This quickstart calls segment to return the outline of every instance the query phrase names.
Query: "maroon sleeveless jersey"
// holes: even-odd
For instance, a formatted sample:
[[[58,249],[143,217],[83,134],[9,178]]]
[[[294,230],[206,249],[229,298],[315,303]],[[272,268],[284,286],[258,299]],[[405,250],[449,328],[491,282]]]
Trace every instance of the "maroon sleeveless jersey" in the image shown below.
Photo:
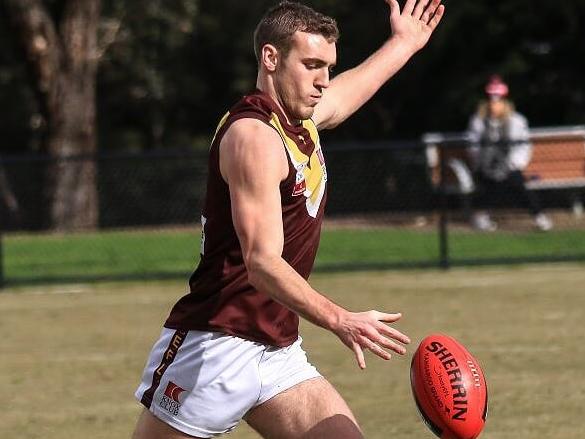
[[[307,280],[313,266],[318,246],[326,196],[327,173],[316,127],[310,119],[297,126],[290,125],[277,105],[267,94],[257,91],[240,100],[221,120],[212,143],[210,151],[206,197],[202,217],[201,261],[189,280],[190,292],[179,300],[172,310],[165,324],[169,328],[219,331],[262,343],[278,346],[291,345],[298,337],[298,315],[275,301],[265,292],[257,290],[249,283],[240,245],[233,224],[229,188],[221,176],[219,166],[219,146],[223,136],[232,123],[243,118],[258,119],[279,133],[288,157],[289,169],[288,176],[280,185],[284,239],[282,258]],[[258,167],[264,166],[260,155],[257,162]]]

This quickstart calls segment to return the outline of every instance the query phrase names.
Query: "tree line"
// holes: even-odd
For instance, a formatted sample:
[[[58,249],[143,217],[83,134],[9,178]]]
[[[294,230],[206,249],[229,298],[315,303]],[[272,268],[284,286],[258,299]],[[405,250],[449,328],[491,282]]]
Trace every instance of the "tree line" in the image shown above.
[[[0,99],[3,109],[0,121],[0,153],[4,157],[14,155],[59,157],[110,151],[139,151],[184,148],[206,148],[218,119],[239,96],[254,88],[256,65],[252,45],[252,32],[261,14],[276,0],[172,0],[0,0]],[[581,29],[585,26],[585,1],[571,0],[556,3],[542,0],[512,0],[507,2],[446,0],[446,15],[429,46],[419,54],[355,116],[333,132],[324,135],[326,141],[348,140],[413,139],[430,130],[455,131],[464,129],[490,74],[499,73],[510,85],[513,100],[533,126],[575,125],[585,123],[584,67],[579,61],[585,53]],[[92,228],[98,223],[95,162],[87,161],[61,162],[55,159],[45,172],[48,216],[54,228]],[[338,46],[338,72],[359,63],[389,36],[388,13],[385,1],[330,0],[306,0],[307,4],[337,18],[342,33]]]

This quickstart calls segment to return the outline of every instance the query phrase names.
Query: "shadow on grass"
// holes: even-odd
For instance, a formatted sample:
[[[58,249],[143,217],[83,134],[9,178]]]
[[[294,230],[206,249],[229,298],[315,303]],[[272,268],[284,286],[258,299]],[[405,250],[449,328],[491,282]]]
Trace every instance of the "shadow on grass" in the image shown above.
[[[585,262],[585,254],[579,255],[549,256],[541,256],[511,257],[451,259],[446,264],[436,260],[432,261],[418,261],[375,263],[358,263],[321,264],[316,266],[313,272],[317,273],[346,272],[392,270],[427,269],[447,269],[451,267],[492,266],[503,265],[515,265],[539,263],[555,263],[578,262]]]
[[[88,283],[136,281],[174,280],[188,279],[189,275],[184,272],[155,272],[151,273],[108,274],[100,275],[67,275],[61,276],[57,275],[51,276],[44,276],[32,278],[25,278],[5,279],[2,287],[20,287],[25,286],[48,285],[75,283]]]
[[[435,260],[422,261],[388,262],[375,263],[369,262],[353,262],[318,264],[314,268],[313,273],[331,273],[369,271],[427,269],[447,269],[451,267],[467,267],[548,263],[585,262],[585,254],[578,255],[554,256],[535,256],[531,257],[458,259],[449,260],[447,264],[443,264]],[[24,278],[4,279],[3,287],[13,287],[75,283],[123,282],[167,280],[183,280],[187,281],[191,273],[187,273],[183,271],[171,272],[161,272],[91,275],[63,275],[43,276],[32,278]]]

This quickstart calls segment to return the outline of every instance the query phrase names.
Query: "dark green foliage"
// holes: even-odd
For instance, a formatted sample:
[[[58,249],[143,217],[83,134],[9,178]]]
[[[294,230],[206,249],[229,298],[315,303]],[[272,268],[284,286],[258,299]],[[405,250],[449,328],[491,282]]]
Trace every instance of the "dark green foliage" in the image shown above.
[[[470,2],[447,0],[445,18],[428,46],[420,53],[354,117],[325,137],[329,140],[359,140],[417,138],[421,133],[431,130],[457,131],[465,128],[468,116],[481,96],[484,82],[491,73],[498,72],[510,83],[513,98],[534,127],[585,123],[584,67],[579,61],[585,54],[585,44],[581,30],[585,25],[585,3],[579,0],[561,2],[517,0],[505,2],[482,0]],[[102,150],[122,149],[131,150],[182,147],[205,148],[218,119],[239,96],[254,87],[256,66],[252,46],[252,32],[263,11],[276,2],[272,0],[245,2],[238,0],[182,0],[170,2],[159,0],[105,0],[102,8],[101,39],[105,50],[101,56],[98,81],[99,143]],[[35,125],[37,105],[29,86],[25,63],[0,7],[0,97],[4,110],[0,119],[1,153],[14,153],[35,150],[40,128]],[[376,49],[390,35],[387,5],[381,0],[366,4],[353,0],[307,0],[308,4],[338,19],[342,34],[338,49],[338,71],[354,66]],[[58,17],[63,0],[47,1],[54,17]]]

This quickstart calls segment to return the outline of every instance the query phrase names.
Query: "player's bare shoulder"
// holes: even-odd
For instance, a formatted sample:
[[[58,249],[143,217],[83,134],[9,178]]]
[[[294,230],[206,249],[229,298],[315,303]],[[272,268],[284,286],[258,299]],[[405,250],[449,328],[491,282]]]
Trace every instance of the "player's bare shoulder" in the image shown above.
[[[285,179],[288,173],[288,162],[282,139],[278,133],[270,126],[260,120],[252,118],[242,118],[232,123],[225,133],[220,144],[220,169],[224,180],[228,182],[230,173],[235,169],[245,170],[249,167],[256,171],[260,168],[267,168],[278,175],[281,181]]]

